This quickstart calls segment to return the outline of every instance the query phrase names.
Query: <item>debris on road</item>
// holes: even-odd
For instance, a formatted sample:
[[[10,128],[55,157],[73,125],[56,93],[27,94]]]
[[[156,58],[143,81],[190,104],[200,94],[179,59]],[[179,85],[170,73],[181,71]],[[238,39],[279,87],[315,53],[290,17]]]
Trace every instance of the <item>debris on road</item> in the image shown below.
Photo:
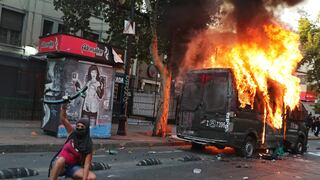
[[[33,136],[38,136],[38,133],[34,131],[32,131],[31,134]]]
[[[117,155],[118,153],[118,151],[114,150],[110,150],[109,148],[106,152],[111,155]]]
[[[231,161],[225,158],[227,157],[231,157],[231,155],[229,154],[219,154],[215,156],[217,157],[215,158],[219,161],[228,162]]]
[[[200,174],[202,170],[197,168],[195,168],[194,170],[193,168],[193,173],[196,174]]]
[[[192,155],[188,155],[182,158],[179,158],[179,161],[187,162],[192,161],[198,161],[203,160],[198,156]]]
[[[154,151],[148,151],[148,154],[156,154],[158,152]]]
[[[250,178],[246,177],[241,178],[244,180],[248,180]]]

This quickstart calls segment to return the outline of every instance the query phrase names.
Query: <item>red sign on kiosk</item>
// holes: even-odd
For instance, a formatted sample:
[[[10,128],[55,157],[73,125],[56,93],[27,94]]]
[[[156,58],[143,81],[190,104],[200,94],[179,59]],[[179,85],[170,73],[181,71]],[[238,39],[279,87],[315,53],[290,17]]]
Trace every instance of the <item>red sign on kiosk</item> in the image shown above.
[[[39,47],[39,53],[53,53],[51,52],[62,53],[73,54],[96,59],[103,63],[110,64],[123,64],[122,56],[121,53],[117,53],[111,46],[100,43],[98,43],[84,39],[75,36],[63,34],[56,34],[40,38]]]

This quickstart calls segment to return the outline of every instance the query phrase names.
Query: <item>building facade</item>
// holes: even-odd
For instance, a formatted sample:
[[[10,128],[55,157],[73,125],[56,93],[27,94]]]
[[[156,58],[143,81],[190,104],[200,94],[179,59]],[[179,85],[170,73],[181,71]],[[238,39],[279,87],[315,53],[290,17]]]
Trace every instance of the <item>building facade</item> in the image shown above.
[[[63,22],[61,18],[64,13],[54,10],[53,0],[0,0],[0,80],[1,84],[0,93],[0,120],[39,120],[42,112],[42,105],[41,100],[43,93],[43,86],[45,78],[46,62],[44,59],[31,56],[37,53],[37,48],[40,36],[63,32]],[[90,22],[91,32],[78,32],[76,35],[96,41],[98,41],[106,37],[106,31],[108,27],[101,17],[91,17]]]

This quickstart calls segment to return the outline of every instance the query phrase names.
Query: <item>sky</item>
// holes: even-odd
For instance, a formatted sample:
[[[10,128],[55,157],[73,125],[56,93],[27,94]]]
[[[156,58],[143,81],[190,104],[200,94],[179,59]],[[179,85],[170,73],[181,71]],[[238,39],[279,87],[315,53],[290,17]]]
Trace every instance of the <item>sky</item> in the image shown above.
[[[286,8],[281,12],[280,19],[287,24],[296,31],[298,28],[298,21],[300,17],[298,10],[301,9],[307,12],[308,13],[311,20],[315,21],[317,17],[320,12],[320,1],[318,0],[305,0],[305,1],[293,7],[287,8]]]

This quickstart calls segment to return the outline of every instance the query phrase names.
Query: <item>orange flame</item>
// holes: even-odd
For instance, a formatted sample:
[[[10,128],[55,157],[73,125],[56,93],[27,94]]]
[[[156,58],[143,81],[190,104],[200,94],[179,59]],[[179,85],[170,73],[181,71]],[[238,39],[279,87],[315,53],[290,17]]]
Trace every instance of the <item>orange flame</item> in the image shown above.
[[[264,121],[277,129],[282,128],[282,117],[286,108],[292,109],[298,105],[299,101],[300,85],[299,87],[300,79],[293,75],[299,62],[302,58],[299,48],[299,36],[295,33],[285,29],[283,27],[273,24],[268,24],[263,26],[263,30],[254,29],[250,29],[246,32],[250,37],[240,39],[236,42],[226,43],[227,39],[221,38],[210,38],[208,31],[194,38],[189,45],[184,66],[184,70],[188,69],[211,68],[230,68],[234,71],[235,82],[238,92],[238,99],[240,103],[240,107],[243,108],[248,105],[253,109],[256,95],[261,94],[263,108],[262,112],[267,112]],[[197,58],[196,54],[197,51],[205,51],[203,56],[206,61],[191,66],[191,60]],[[208,47],[199,47],[200,45]]]

